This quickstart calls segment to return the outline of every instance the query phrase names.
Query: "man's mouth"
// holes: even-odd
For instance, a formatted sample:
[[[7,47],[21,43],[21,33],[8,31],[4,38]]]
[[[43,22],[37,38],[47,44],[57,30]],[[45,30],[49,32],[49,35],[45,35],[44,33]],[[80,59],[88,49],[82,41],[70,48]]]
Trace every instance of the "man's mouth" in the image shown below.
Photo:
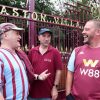
[[[17,40],[17,42],[20,42],[20,40]]]
[[[83,35],[84,38],[88,38],[88,35]]]

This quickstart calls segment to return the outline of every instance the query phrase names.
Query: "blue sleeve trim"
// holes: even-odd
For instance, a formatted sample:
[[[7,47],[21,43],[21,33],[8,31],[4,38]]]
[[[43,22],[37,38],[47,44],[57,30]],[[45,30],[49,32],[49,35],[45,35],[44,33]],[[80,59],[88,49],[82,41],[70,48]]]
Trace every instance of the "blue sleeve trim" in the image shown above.
[[[74,49],[69,59],[68,66],[67,66],[69,71],[74,72],[74,67],[75,55],[75,51]]]

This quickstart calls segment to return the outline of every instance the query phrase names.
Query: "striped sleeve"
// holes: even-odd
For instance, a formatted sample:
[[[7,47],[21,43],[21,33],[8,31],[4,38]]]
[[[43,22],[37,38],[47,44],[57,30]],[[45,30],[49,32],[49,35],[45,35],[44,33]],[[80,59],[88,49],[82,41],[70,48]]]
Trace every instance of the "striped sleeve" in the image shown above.
[[[3,85],[3,76],[4,78],[3,74],[4,70],[4,65],[2,60],[0,58],[0,93]]]

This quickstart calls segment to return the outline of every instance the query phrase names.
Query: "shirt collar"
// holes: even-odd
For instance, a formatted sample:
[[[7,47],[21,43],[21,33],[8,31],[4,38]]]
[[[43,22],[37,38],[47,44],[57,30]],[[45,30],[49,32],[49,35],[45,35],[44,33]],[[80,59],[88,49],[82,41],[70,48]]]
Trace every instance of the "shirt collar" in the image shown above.
[[[49,44],[47,52],[52,50],[52,46],[50,45]],[[39,49],[40,45],[36,47],[35,50],[38,51],[39,51]]]

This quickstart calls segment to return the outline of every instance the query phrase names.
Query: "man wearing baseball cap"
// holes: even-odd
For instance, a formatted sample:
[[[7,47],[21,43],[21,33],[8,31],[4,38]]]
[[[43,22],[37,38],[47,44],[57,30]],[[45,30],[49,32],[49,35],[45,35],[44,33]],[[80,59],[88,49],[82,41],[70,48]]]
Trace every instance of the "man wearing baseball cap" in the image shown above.
[[[0,25],[0,41],[1,45],[0,50],[0,95],[2,99],[0,99],[1,100],[27,100],[28,92],[28,86],[29,86],[28,82],[28,78],[32,81],[38,77],[38,79],[42,80],[47,78],[49,74],[45,72],[41,73],[40,75],[36,74],[34,74],[34,71],[29,60],[28,59],[26,55],[22,50],[18,50],[18,48],[21,46],[20,43],[21,38],[20,33],[25,29],[17,27],[15,24],[9,23],[3,23],[1,24]],[[26,75],[28,74],[29,77]],[[26,74],[26,72],[27,70],[27,74]]]
[[[61,74],[62,65],[61,56],[58,50],[50,45],[51,39],[51,37],[53,34],[51,30],[47,28],[41,28],[39,32],[38,33],[38,39],[40,43],[40,45],[31,49],[29,52],[29,58],[31,62],[34,69],[34,72],[38,74],[39,74],[43,71],[47,69],[48,69],[49,74],[50,73],[49,77],[45,80],[40,80],[42,81],[37,80],[32,84],[31,84],[30,88],[29,97],[30,95],[29,100],[56,100],[58,96],[58,91],[57,89],[59,82]]]

